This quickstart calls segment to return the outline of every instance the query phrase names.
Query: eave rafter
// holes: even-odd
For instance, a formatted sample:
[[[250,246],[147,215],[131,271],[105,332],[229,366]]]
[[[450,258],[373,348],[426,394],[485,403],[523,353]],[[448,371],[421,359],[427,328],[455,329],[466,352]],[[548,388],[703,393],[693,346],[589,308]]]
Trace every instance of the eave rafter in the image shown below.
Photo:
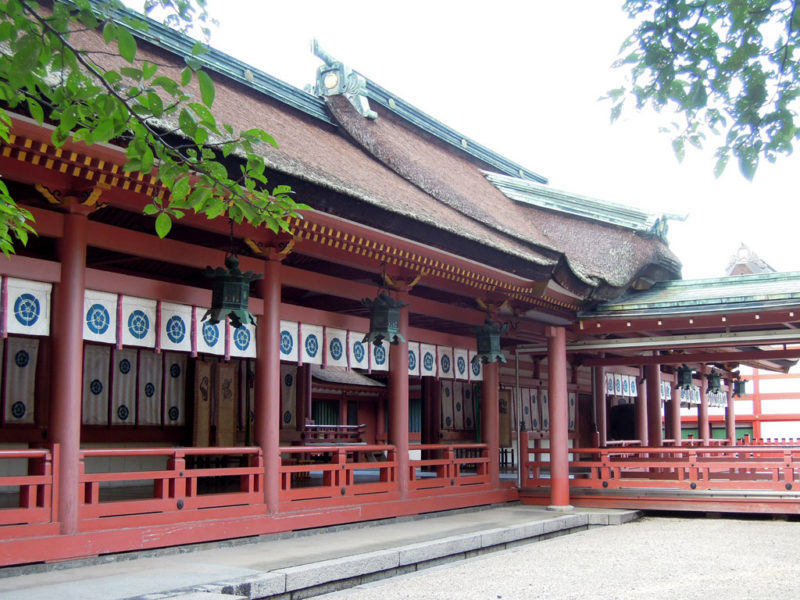
[[[582,306],[563,295],[550,293],[541,283],[524,279],[509,273],[470,261],[449,253],[315,211],[305,211],[303,219],[290,219],[290,225],[295,251],[306,250],[328,259],[339,253],[344,261],[356,261],[377,271],[384,265],[391,265],[423,279],[427,285],[453,290],[467,296],[492,294],[509,300],[519,307],[531,307],[563,313],[577,312]],[[80,181],[82,187],[95,186],[109,192],[103,196],[111,204],[134,210],[141,210],[142,198],[161,197],[166,193],[154,174],[126,173],[123,169],[125,158],[122,149],[107,145],[88,146],[78,143],[68,143],[57,149],[49,140],[50,130],[25,118],[14,116],[13,132],[8,143],[0,146],[0,161],[8,165],[8,160],[45,170],[55,176],[54,182],[63,187],[64,177]],[[187,216],[186,223],[211,231],[217,227],[215,222]],[[138,196],[139,201],[120,197],[118,191]],[[264,240],[265,234],[255,233],[254,238]]]
[[[586,319],[580,319],[575,327],[584,334],[607,335],[611,334],[651,332],[655,335],[663,335],[668,332],[710,330],[731,330],[739,328],[765,327],[778,325],[789,328],[797,328],[800,323],[800,310],[788,309],[779,309],[775,310],[755,310],[710,314],[698,314],[675,316],[640,316]]]

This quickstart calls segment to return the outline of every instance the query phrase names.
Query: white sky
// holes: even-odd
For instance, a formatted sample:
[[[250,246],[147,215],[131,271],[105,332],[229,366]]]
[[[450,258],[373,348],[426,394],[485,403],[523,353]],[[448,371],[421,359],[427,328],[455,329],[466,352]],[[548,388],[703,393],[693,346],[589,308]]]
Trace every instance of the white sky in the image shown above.
[[[631,111],[613,126],[609,122],[609,105],[597,99],[618,83],[621,74],[610,67],[623,40],[633,27],[615,0],[498,0],[490,1],[408,0],[401,2],[342,0],[209,0],[210,12],[221,24],[212,34],[211,45],[297,87],[313,82],[319,60],[310,54],[310,41],[314,36],[331,55],[452,128],[549,179],[555,188],[660,212],[690,214],[686,223],[670,222],[670,247],[682,259],[684,279],[722,276],[729,259],[743,242],[778,271],[800,270],[796,232],[800,219],[799,156],[784,157],[776,165],[762,163],[752,184],[742,177],[733,160],[719,181],[712,176],[714,139],[707,151],[688,151],[683,164],[677,164],[668,135],[659,133],[655,118]]]

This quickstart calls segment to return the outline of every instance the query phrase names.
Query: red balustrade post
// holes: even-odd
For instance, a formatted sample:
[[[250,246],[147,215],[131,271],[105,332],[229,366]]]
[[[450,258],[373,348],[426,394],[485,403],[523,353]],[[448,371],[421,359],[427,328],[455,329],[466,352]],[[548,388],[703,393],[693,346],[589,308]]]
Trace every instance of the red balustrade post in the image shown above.
[[[407,496],[409,488],[409,388],[408,363],[408,343],[400,342],[391,346],[389,353],[389,442],[396,447],[397,455],[398,490],[402,499]],[[398,331],[404,338],[408,340],[408,308],[404,308],[399,311]],[[408,299],[408,293],[404,291],[397,294],[397,299],[407,303]]]
[[[546,327],[546,333],[548,340],[548,363],[550,418],[550,456],[551,502],[550,508],[554,510],[570,509],[569,496],[568,405],[566,345],[565,329],[561,327]]]
[[[279,511],[280,471],[281,466],[280,449],[280,339],[281,263],[275,260],[265,260],[264,265],[264,278],[257,283],[263,302],[263,312],[257,327],[257,350],[255,388],[255,421],[254,425],[255,441],[263,453],[264,473],[263,492],[268,514],[275,514]]]
[[[55,286],[52,319],[52,372],[53,380],[49,419],[50,440],[61,447],[60,465],[55,476],[59,483],[58,508],[57,514],[62,534],[75,534],[78,530],[79,511],[80,443],[82,402],[83,350],[83,318],[88,220],[86,214],[70,213],[64,215],[64,233],[58,244],[58,254],[61,266],[60,279]]]

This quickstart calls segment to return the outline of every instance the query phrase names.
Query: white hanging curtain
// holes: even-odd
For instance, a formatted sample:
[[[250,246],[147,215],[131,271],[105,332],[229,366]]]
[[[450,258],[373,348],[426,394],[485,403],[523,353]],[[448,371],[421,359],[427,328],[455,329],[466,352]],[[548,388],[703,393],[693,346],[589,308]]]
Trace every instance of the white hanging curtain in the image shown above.
[[[533,430],[541,430],[540,404],[539,398],[540,394],[540,390],[534,388],[530,390],[530,410],[531,418],[528,427]]]
[[[473,361],[474,357],[477,355],[477,351],[470,350],[468,354],[469,362],[469,377],[470,381],[483,381],[483,363],[479,360]]]
[[[280,359],[284,361],[298,362],[298,323],[290,321],[280,321]]]
[[[192,307],[184,305],[161,302],[160,329],[160,347],[165,350],[172,350],[188,352],[192,352],[192,342],[191,338],[192,322]]]
[[[117,340],[117,308],[118,296],[115,294],[90,290],[86,290],[84,294],[83,340],[111,344],[115,344]]]
[[[372,354],[371,359],[371,371],[389,371],[389,356],[392,346],[393,345],[385,341],[379,346],[371,343],[369,346]]]
[[[142,298],[122,296],[122,330],[121,341],[124,346],[133,346],[154,348],[156,340],[156,301]]]
[[[438,371],[439,377],[451,379],[454,377],[453,354],[451,347],[439,346],[437,348],[438,364]]]
[[[325,347],[326,365],[331,366],[348,367],[347,354],[347,330],[325,327],[325,335],[326,345]]]
[[[464,384],[464,398],[463,402],[464,408],[464,428],[467,430],[473,430],[475,426],[475,404],[474,389],[471,384]]]
[[[162,356],[151,351],[140,351],[139,356],[139,383],[138,387],[139,425],[161,425],[162,401],[162,388],[163,366]]]
[[[443,429],[454,429],[453,399],[453,382],[448,380],[441,380],[441,424]]]
[[[349,336],[348,349],[350,368],[369,369],[369,358],[367,344],[361,342],[366,334],[362,332],[349,331]]]
[[[163,423],[169,426],[181,426],[185,424],[186,373],[187,365],[187,354],[176,352],[164,352],[165,369],[164,394],[165,401]]]
[[[11,333],[39,336],[49,336],[51,284],[6,277],[7,295],[7,304],[4,308],[6,321],[6,332]]]
[[[299,353],[303,364],[322,364],[323,348],[323,327],[318,325],[308,325],[303,323],[300,328],[300,348]]]
[[[89,425],[108,425],[109,393],[110,383],[109,379],[110,351],[111,347],[107,345],[84,344],[83,402],[83,423]]]
[[[4,417],[6,423],[33,424],[35,419],[35,390],[39,340],[35,338],[9,337],[6,342],[5,389],[5,406]]]
[[[465,384],[460,381],[455,381],[453,385],[453,427],[457,430],[463,430],[465,421],[464,416],[464,390]]]
[[[541,425],[542,429],[546,430],[550,428],[549,415],[549,392],[545,389],[540,390],[540,395]]]
[[[225,322],[213,324],[208,320],[204,321],[200,320],[207,310],[199,307],[194,311],[197,353],[221,356],[225,354]]]
[[[296,427],[296,409],[297,387],[297,367],[294,365],[281,365],[281,427],[285,429],[292,429]]]
[[[111,417],[113,425],[133,425],[136,421],[136,387],[138,368],[138,350],[128,348],[113,351],[112,386],[112,404]]]
[[[462,380],[469,380],[470,371],[468,361],[468,351],[465,349],[454,349],[453,353],[454,359],[454,369],[456,378]]]
[[[248,358],[256,358],[256,341],[255,334],[256,328],[251,324],[243,324],[238,329],[228,325],[231,338],[230,353],[231,357]]]
[[[437,359],[436,346],[431,344],[426,344],[420,343],[420,374],[423,376],[431,376],[436,377],[438,373],[437,364]]]
[[[419,343],[413,342],[408,342],[408,374],[411,376],[420,376],[420,364]]]

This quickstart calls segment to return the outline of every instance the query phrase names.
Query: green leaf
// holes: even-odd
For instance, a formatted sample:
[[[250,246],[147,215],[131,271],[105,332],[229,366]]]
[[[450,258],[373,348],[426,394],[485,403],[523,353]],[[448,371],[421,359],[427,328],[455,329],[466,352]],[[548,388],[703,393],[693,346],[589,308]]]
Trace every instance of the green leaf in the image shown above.
[[[38,123],[42,123],[44,119],[44,113],[42,108],[40,104],[34,99],[29,97],[27,100],[28,107],[32,118],[38,122]]]
[[[158,236],[163,239],[170,231],[172,227],[172,220],[169,214],[165,212],[160,212],[156,218],[155,223],[155,229]]]
[[[186,86],[191,82],[192,78],[193,71],[187,65],[181,72],[181,85]]]
[[[190,112],[185,108],[180,111],[179,118],[179,125],[181,130],[189,137],[194,138],[197,128],[197,126]]]
[[[117,30],[117,25],[112,21],[108,21],[104,24],[103,31],[104,42],[108,45],[116,39],[118,31]]]
[[[145,79],[149,79],[153,77],[158,70],[158,66],[147,61],[145,61],[142,66],[142,77]]]
[[[172,188],[171,192],[173,200],[180,201],[184,199],[189,194],[190,190],[190,184],[189,177],[185,176],[177,180]]]
[[[202,102],[207,106],[211,107],[213,103],[215,95],[215,87],[213,81],[207,73],[203,71],[197,71],[196,74],[200,89]]]
[[[148,216],[151,216],[159,212],[159,208],[153,204],[146,204],[143,209],[143,213]]]
[[[130,63],[133,63],[135,59],[137,51],[137,45],[133,35],[125,29],[120,27],[118,30],[117,41],[119,51],[121,56]]]

